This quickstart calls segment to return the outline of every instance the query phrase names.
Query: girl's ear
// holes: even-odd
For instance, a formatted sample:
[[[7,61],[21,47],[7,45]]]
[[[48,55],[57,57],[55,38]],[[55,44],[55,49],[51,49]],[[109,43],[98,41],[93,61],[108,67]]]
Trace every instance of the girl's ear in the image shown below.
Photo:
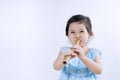
[[[89,33],[89,37],[90,39],[93,35],[93,32]]]
[[[90,35],[93,36],[93,32],[91,32]]]

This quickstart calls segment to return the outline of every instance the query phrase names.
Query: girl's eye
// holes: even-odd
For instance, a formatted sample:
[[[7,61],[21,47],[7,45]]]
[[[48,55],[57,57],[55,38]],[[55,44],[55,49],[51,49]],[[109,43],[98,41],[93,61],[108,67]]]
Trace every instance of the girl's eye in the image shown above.
[[[80,33],[81,33],[85,31],[80,31]]]
[[[70,32],[74,34],[76,32]]]

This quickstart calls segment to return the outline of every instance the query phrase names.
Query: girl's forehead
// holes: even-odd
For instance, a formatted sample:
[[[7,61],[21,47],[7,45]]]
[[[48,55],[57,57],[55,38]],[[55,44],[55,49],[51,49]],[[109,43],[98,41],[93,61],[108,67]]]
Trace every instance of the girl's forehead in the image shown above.
[[[72,29],[78,30],[81,29],[86,29],[85,25],[83,23],[73,22],[75,23],[71,23],[69,26],[70,31]]]

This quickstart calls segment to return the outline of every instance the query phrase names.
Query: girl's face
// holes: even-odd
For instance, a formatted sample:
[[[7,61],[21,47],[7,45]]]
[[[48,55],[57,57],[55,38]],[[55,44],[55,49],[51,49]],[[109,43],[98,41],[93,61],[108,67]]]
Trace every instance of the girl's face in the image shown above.
[[[91,36],[87,31],[87,30],[84,24],[82,23],[76,22],[74,22],[70,24],[69,27],[68,34],[68,38],[73,45],[77,42],[75,41],[79,39],[80,41],[80,46],[83,47],[87,45],[85,44],[89,41],[88,40]]]

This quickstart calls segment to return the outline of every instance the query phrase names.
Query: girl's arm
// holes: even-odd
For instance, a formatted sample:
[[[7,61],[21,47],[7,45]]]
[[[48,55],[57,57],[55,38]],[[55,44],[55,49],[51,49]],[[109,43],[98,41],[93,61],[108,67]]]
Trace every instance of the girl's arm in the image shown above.
[[[62,52],[59,52],[58,56],[53,65],[54,69],[57,70],[61,70],[61,67],[62,69],[64,65],[63,62],[64,56]]]
[[[97,74],[101,74],[102,72],[102,67],[101,60],[99,55],[97,55],[94,61],[93,61],[85,56],[81,56],[79,57],[88,68],[92,71]]]
[[[101,74],[102,72],[102,68],[101,59],[99,54],[95,56],[97,57],[94,59],[94,61],[85,56],[86,52],[87,51],[83,51],[85,50],[78,45],[74,45],[73,47],[74,51],[78,54],[77,55],[80,59],[80,61],[81,59],[83,63],[93,72],[97,74]]]

